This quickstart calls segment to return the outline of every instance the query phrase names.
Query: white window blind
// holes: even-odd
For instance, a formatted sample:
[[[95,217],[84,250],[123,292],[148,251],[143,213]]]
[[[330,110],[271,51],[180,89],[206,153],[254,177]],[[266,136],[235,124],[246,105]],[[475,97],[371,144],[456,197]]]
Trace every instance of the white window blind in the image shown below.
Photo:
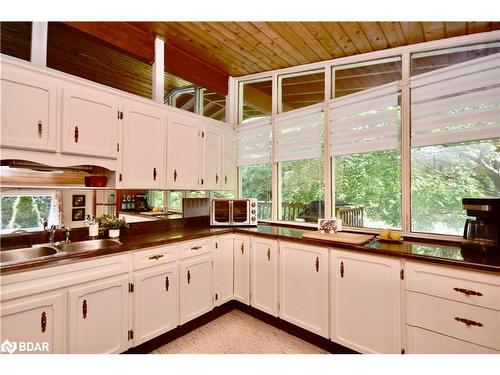
[[[412,147],[418,147],[462,142],[500,137],[500,54],[495,54],[418,75],[411,78],[411,121]]]
[[[266,117],[266,119],[253,121],[247,124],[238,125],[236,129],[237,137],[237,166],[247,165],[262,164],[271,162],[271,131],[272,131],[270,119]]]
[[[321,156],[321,136],[322,110],[320,105],[311,106],[277,115],[274,120],[274,161],[277,162],[296,160],[317,158]]]
[[[334,156],[387,150],[396,148],[398,144],[398,81],[387,84],[332,100],[329,107],[329,132],[330,154]]]

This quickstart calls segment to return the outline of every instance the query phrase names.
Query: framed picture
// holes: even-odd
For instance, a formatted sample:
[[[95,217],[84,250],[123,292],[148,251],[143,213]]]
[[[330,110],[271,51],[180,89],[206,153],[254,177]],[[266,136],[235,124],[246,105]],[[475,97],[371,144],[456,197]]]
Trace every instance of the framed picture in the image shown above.
[[[86,197],[85,195],[73,195],[73,207],[85,207],[85,203]]]
[[[341,231],[342,229],[342,221],[339,219],[318,219],[318,230],[321,230],[327,232],[334,232]]]
[[[83,221],[85,218],[85,209],[83,208],[73,208],[72,211],[72,221]]]

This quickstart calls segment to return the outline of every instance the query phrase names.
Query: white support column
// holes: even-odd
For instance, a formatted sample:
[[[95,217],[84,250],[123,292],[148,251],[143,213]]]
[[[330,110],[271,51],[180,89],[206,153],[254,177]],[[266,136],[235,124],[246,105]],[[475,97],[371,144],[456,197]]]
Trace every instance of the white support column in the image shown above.
[[[402,79],[401,102],[401,117],[402,121],[401,126],[401,202],[402,200],[401,225],[403,236],[410,235],[411,231],[411,205],[410,201],[411,195],[411,128],[410,105],[410,86],[409,84],[411,72],[411,55],[409,49],[405,49],[402,54]]]
[[[47,42],[48,26],[48,22],[36,22],[32,22],[31,50],[31,64],[41,67],[46,67],[47,55]]]
[[[164,83],[165,49],[165,43],[161,38],[156,37],[154,41],[154,62],[152,68],[153,96],[153,101],[163,104],[164,102]]]

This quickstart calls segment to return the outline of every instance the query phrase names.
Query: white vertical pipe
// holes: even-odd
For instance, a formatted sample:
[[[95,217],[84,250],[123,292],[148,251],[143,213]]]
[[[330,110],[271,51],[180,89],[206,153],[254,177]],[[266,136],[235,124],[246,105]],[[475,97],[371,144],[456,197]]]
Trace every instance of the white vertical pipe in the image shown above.
[[[401,200],[402,204],[401,221],[401,226],[403,235],[408,235],[411,231],[411,205],[410,201],[411,197],[411,129],[410,106],[410,87],[409,83],[411,72],[411,55],[409,49],[405,49],[402,55],[402,79],[401,102],[401,120],[402,118],[401,129]]]
[[[41,67],[46,67],[47,55],[47,42],[48,26],[48,22],[32,22],[31,50],[31,64]]]
[[[153,96],[153,101],[164,104],[164,77],[165,55],[165,41],[157,37],[156,37],[154,41],[154,62],[152,68]]]

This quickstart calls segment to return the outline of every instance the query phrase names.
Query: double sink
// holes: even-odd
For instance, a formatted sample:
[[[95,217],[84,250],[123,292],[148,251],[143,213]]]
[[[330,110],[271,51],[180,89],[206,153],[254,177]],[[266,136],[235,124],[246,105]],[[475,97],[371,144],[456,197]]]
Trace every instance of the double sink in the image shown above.
[[[6,265],[17,263],[21,263],[29,261],[35,261],[45,259],[55,258],[68,255],[110,248],[121,246],[121,241],[114,239],[98,239],[96,240],[91,240],[75,242],[63,242],[51,244],[34,245],[30,247],[8,250],[4,250],[0,251],[0,267]]]

